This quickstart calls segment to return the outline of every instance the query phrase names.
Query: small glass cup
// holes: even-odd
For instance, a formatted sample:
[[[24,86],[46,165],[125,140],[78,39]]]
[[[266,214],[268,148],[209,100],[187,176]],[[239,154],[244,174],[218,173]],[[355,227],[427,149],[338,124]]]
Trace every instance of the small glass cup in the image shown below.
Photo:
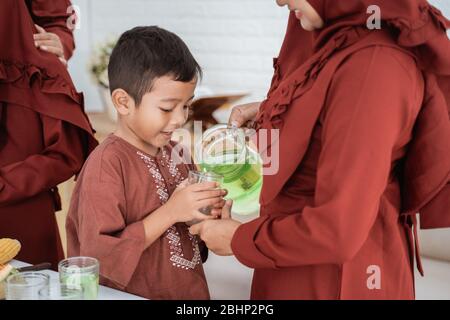
[[[75,287],[77,286],[61,284],[60,282],[56,281],[52,281],[48,289],[43,289],[39,290],[39,299],[42,300],[84,300],[84,292],[81,286]]]
[[[84,300],[93,300],[97,299],[99,286],[99,263],[97,259],[90,257],[72,257],[61,261],[58,265],[59,276],[61,284],[73,289],[76,289],[80,287],[83,289],[83,296]]]
[[[49,290],[49,286],[50,278],[47,274],[39,272],[22,272],[16,274],[10,275],[6,280],[6,300],[39,300],[39,290],[44,292]]]
[[[224,177],[221,175],[210,172],[204,172],[191,170],[190,172],[189,170],[188,183],[191,184],[207,182],[218,182],[221,186],[223,183]],[[206,215],[210,215],[212,210],[212,206],[207,207],[202,208],[198,211]]]

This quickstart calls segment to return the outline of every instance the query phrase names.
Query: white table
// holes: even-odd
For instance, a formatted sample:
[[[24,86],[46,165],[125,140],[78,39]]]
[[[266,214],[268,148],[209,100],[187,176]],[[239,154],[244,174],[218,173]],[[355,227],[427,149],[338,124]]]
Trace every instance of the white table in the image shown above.
[[[145,300],[144,298],[134,295],[117,290],[104,286],[100,286],[98,294],[98,300]],[[59,277],[58,273],[54,271],[50,270],[43,270],[38,272],[40,272],[48,274],[52,280],[58,281]],[[17,268],[28,266],[30,266],[30,264],[15,260],[14,260],[9,263],[14,267]]]

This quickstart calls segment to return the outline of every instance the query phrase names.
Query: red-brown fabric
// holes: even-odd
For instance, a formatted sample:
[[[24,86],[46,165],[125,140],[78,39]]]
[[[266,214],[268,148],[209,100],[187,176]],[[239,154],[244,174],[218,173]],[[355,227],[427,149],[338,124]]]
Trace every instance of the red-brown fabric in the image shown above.
[[[0,2],[0,30],[9,30],[0,34],[0,44],[2,48],[0,52],[0,100],[7,103],[16,104],[32,109],[41,114],[68,122],[86,131],[86,143],[92,150],[97,144],[93,136],[93,130],[84,111],[83,95],[77,92],[66,68],[54,54],[42,51],[35,47],[33,36],[37,32],[25,1],[4,0]],[[48,1],[53,9],[53,1]],[[39,15],[44,16],[42,10]],[[63,9],[59,5],[57,8]]]
[[[0,237],[16,238],[22,242],[22,248],[17,258],[30,263],[52,262],[52,268],[57,269],[57,263],[64,257],[56,221],[55,212],[61,209],[61,203],[56,186],[77,173],[90,152],[97,144],[87,117],[83,110],[82,94],[76,92],[66,68],[62,64],[55,55],[38,50],[34,45],[33,34],[37,32],[34,23],[60,35],[66,51],[66,57],[70,56],[73,49],[73,37],[63,22],[68,1],[26,1],[5,0],[0,2],[0,74]],[[33,10],[31,16],[26,4]]]
[[[241,262],[255,269],[252,293],[253,299],[414,299],[413,261],[418,252],[414,213],[429,206],[425,215],[433,226],[448,226],[449,206],[444,195],[450,176],[450,126],[445,98],[432,71],[438,66],[424,63],[416,48],[399,45],[399,32],[394,23],[384,24],[382,30],[369,31],[364,25],[341,24],[339,28],[327,19],[324,31],[314,35],[315,43],[314,52],[307,61],[274,84],[262,105],[257,118],[257,130],[280,128],[280,138],[269,145],[267,155],[279,148],[279,172],[273,176],[265,175],[261,195],[261,217],[239,227],[232,241],[233,252]],[[423,38],[423,46],[442,54],[436,61],[443,61],[442,66],[446,69],[448,44],[442,21],[447,21],[429,5],[415,8],[426,14],[420,16],[428,35],[439,35],[440,40]],[[380,267],[381,288],[369,289],[368,282],[372,267]],[[335,5],[339,8],[350,1],[328,1],[324,15]],[[416,40],[414,32],[403,33]],[[304,48],[299,43],[297,49],[300,53]],[[351,20],[352,15],[342,15]],[[418,268],[422,270],[419,259]]]
[[[0,237],[8,237],[20,240],[22,247],[17,259],[34,264],[45,262],[50,262],[56,271],[58,262],[64,258],[62,247],[56,220],[55,211],[61,209],[58,193],[55,186],[68,179],[81,169],[85,157],[82,132],[76,127],[66,122],[39,114],[25,107],[9,104],[3,107],[1,103],[0,110],[3,114],[0,124],[4,131],[5,143],[0,146]]]
[[[274,73],[271,86],[271,89],[275,89],[281,80],[286,78],[294,71],[302,65],[313,53],[313,48],[314,40],[313,33],[307,31],[302,28],[294,13],[292,12],[289,17],[286,33],[286,37],[285,37],[280,51],[278,57],[273,59],[274,69]]]
[[[316,49],[321,47],[336,31],[348,26],[364,25],[368,19],[367,8],[374,5],[379,7],[384,26],[395,30],[395,39],[400,46],[409,49],[415,56],[419,66],[427,80],[426,92],[423,111],[417,125],[419,131],[410,148],[410,155],[405,162],[404,183],[407,185],[403,188],[404,210],[411,215],[420,210],[421,228],[428,228],[450,227],[450,208],[448,204],[448,196],[450,192],[450,180],[446,184],[439,180],[445,176],[445,172],[436,168],[445,168],[448,156],[445,144],[431,143],[434,139],[440,140],[449,138],[449,134],[443,129],[443,125],[436,125],[445,121],[445,117],[439,120],[439,114],[431,111],[441,108],[445,104],[450,116],[450,42],[445,31],[450,27],[450,21],[444,17],[440,11],[425,0],[402,0],[398,1],[380,0],[354,0],[337,2],[326,0],[311,0],[310,4],[320,13],[324,20],[326,27],[314,33]],[[417,164],[423,164],[420,169]],[[424,181],[424,175],[429,181]]]
[[[448,196],[450,192],[450,180],[444,187],[445,182],[440,181],[448,167],[448,156],[447,144],[441,140],[450,138],[444,129],[445,116],[439,120],[440,114],[436,110],[446,104],[450,116],[450,42],[445,32],[450,26],[450,21],[444,17],[440,11],[425,0],[403,0],[399,1],[379,0],[375,1],[369,0],[348,1],[332,2],[328,0],[310,0],[311,5],[321,14],[325,22],[325,27],[314,34],[316,48],[319,47],[337,31],[343,27],[362,25],[366,22],[368,17],[366,10],[369,6],[376,5],[380,8],[381,17],[385,26],[395,30],[395,37],[398,44],[414,53],[427,81],[426,94],[422,113],[418,120],[416,137],[411,146],[411,150],[405,164],[403,196],[405,210],[412,214],[420,209],[421,228],[433,228],[450,227],[450,210]],[[438,104],[438,106],[427,106],[427,104]],[[424,175],[428,181],[424,181]]]
[[[183,163],[177,165],[173,157],[178,156],[171,145],[165,146],[157,156],[148,155],[122,139],[111,134],[91,155],[82,170],[72,197],[71,206],[68,216],[66,226],[68,241],[68,256],[88,255],[97,258],[100,262],[101,283],[105,285],[151,299],[209,299],[209,293],[202,265],[198,237],[190,235],[186,223],[176,223],[145,249],[145,235],[143,219],[165,204],[180,182],[187,178],[188,172],[193,167]]]
[[[310,4],[319,12],[325,23],[324,28],[314,32],[314,45],[316,49],[321,47],[337,30],[349,26],[360,26],[366,24],[369,16],[366,9],[372,6],[378,6],[380,12],[383,25],[394,30],[395,38],[400,46],[410,49],[416,56],[421,69],[439,76],[438,80],[448,103],[450,99],[450,58],[450,44],[445,31],[450,28],[450,21],[435,7],[429,4],[427,0],[400,0],[396,1],[384,0],[351,0],[347,1],[311,0]],[[448,109],[450,113],[450,103]]]
[[[284,78],[271,87],[267,98],[262,104],[256,122],[256,129],[283,128],[284,115],[292,98],[302,96],[314,86],[317,75],[333,54],[352,44],[355,30],[361,33],[369,32],[365,27],[367,16],[366,9],[368,5],[376,4],[380,6],[383,18],[387,19],[383,25],[399,46],[414,55],[419,67],[423,71],[427,84],[423,110],[418,120],[415,137],[405,162],[403,195],[404,197],[403,212],[411,214],[424,207],[421,217],[423,227],[449,227],[442,221],[447,221],[450,214],[445,208],[445,203],[431,206],[437,210],[425,210],[424,205],[431,201],[438,201],[443,197],[435,197],[439,191],[449,192],[450,185],[444,181],[449,175],[446,165],[448,161],[448,151],[444,137],[448,136],[446,120],[444,116],[439,122],[432,122],[441,116],[444,108],[450,115],[450,105],[445,101],[450,101],[450,91],[444,89],[450,88],[450,42],[445,32],[450,23],[437,9],[422,0],[392,2],[388,1],[377,1],[373,3],[369,1],[324,2],[323,0],[310,1],[318,12],[324,12],[326,25],[319,31],[314,32],[315,53],[301,66],[290,72],[290,76]],[[266,178],[268,187],[263,189],[261,199],[264,203],[273,199],[295,168],[295,163],[301,159],[303,152],[298,152],[299,158],[293,159],[291,166],[284,164],[278,174]],[[297,43],[296,48],[298,52],[311,51],[302,44],[311,41],[296,41],[300,35],[293,35],[294,29],[286,37],[288,43]],[[303,148],[301,138],[290,142]],[[423,184],[423,176],[429,177],[429,181]],[[433,158],[427,155],[433,151]],[[435,70],[439,70],[439,74],[434,74]],[[262,155],[270,154],[270,150]],[[291,21],[296,18],[291,15]],[[419,169],[417,163],[421,164]]]

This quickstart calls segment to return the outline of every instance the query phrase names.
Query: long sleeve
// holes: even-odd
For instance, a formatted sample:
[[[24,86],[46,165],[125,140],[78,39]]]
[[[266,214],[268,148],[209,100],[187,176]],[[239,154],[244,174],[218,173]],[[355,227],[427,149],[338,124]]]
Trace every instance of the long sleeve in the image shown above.
[[[420,211],[420,229],[450,228],[450,181],[448,181],[441,191],[424,207]],[[438,77],[437,80],[441,90],[447,103],[449,117],[450,119],[450,77],[449,76],[445,77]]]
[[[130,281],[145,249],[145,232],[143,222],[139,221],[132,223],[127,223],[126,218],[127,214],[127,203],[125,197],[125,187],[118,184],[122,179],[118,168],[105,161],[100,172],[100,180],[90,180],[97,176],[97,172],[90,172],[83,178],[81,190],[75,192],[73,197],[77,203],[72,203],[71,210],[76,210],[78,217],[78,239],[80,246],[79,255],[96,257],[99,261],[101,266],[100,275],[112,283],[122,291],[126,288]]]
[[[21,161],[9,164],[0,168],[0,205],[8,205],[36,195],[50,189],[67,180],[75,174],[81,169],[86,155],[83,146],[83,138],[81,130],[74,126],[66,122],[41,115],[44,150],[39,154],[32,155]],[[24,141],[25,144],[30,142]]]
[[[72,55],[75,48],[73,33],[68,27],[68,21],[71,21],[72,10],[70,10],[71,5],[71,1],[67,0],[31,0],[31,11],[34,22],[44,28],[48,32],[54,33],[58,35],[63,45],[66,59],[69,59]]]
[[[255,268],[273,268],[323,264],[341,264],[352,259],[361,248],[367,239],[378,213],[380,199],[388,183],[391,168],[392,156],[395,149],[408,141],[414,118],[420,106],[419,97],[416,93],[417,80],[413,61],[407,64],[412,72],[405,68],[404,56],[401,64],[398,60],[402,54],[395,50],[377,47],[360,51],[350,58],[338,71],[335,75],[328,93],[322,132],[322,147],[318,163],[314,205],[304,207],[302,211],[295,214],[280,216],[266,215],[239,227],[232,240],[232,249],[237,258],[245,265]]]

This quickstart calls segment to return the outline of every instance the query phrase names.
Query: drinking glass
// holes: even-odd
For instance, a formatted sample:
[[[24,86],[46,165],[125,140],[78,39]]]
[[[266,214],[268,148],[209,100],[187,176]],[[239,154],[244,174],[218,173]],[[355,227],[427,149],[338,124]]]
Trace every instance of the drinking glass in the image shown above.
[[[39,299],[42,300],[83,300],[84,296],[84,292],[82,286],[77,286],[61,284],[59,281],[52,281],[48,289],[43,289],[39,290]]]
[[[90,257],[71,257],[60,262],[58,266],[59,275],[61,284],[73,289],[81,287],[83,290],[83,298],[86,300],[93,300],[97,299],[99,286],[99,263],[97,259]]]
[[[21,272],[9,276],[6,280],[6,300],[39,300],[39,290],[44,292],[49,290],[49,284],[50,278],[47,274],[40,272]]]
[[[206,182],[217,182],[221,185],[223,182],[223,176],[221,175],[210,172],[204,172],[191,170],[190,172],[189,170],[188,183],[191,184]],[[211,214],[212,206],[208,206],[203,208],[199,209],[200,212],[206,215],[210,215]]]

